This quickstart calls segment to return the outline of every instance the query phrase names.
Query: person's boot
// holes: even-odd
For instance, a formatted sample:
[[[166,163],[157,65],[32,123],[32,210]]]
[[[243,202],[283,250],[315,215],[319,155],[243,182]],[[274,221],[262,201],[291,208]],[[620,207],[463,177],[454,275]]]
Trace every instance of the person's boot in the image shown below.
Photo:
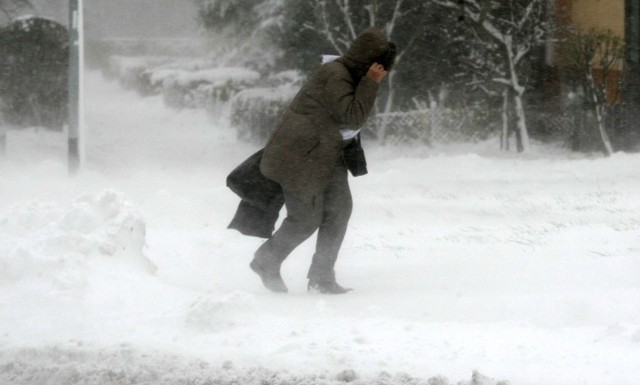
[[[280,274],[279,269],[277,271],[275,270],[267,269],[261,266],[254,258],[250,264],[250,267],[255,273],[259,275],[265,288],[273,292],[280,293],[287,293],[288,289],[285,284]]]
[[[350,288],[345,288],[341,286],[334,281],[330,282],[322,282],[313,280],[309,280],[308,287],[308,293],[331,294],[335,295],[338,294],[344,294],[348,292],[354,290]]]

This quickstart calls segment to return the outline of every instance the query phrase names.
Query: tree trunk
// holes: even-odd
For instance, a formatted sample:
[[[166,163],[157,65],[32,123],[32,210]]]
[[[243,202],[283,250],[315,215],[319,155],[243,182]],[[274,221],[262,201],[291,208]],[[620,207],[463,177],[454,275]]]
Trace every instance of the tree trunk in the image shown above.
[[[611,156],[613,152],[612,146],[609,137],[607,133],[604,119],[605,111],[606,96],[602,98],[605,99],[600,101],[596,93],[596,85],[593,76],[590,70],[587,76],[591,91],[592,101],[594,107],[594,111],[596,116],[597,125],[603,147],[603,152],[605,156]]]
[[[515,115],[517,122],[517,142],[518,152],[528,152],[530,147],[525,112],[522,97],[524,93],[524,89],[519,83],[519,78],[516,67],[515,58],[515,54],[513,51],[513,41],[512,36],[507,35],[503,41],[505,52],[505,59],[507,66],[510,83]]]
[[[514,101],[514,105],[517,122],[518,152],[528,152],[530,148],[529,137],[527,128],[524,108],[520,92],[516,91],[513,93]]]
[[[598,122],[598,127],[600,135],[603,145],[604,151],[603,151],[606,156],[611,156],[613,153],[613,149],[608,135],[606,129],[603,119],[603,115],[599,110],[596,114]]]
[[[500,139],[500,146],[501,150],[505,151],[509,151],[510,148],[509,143],[509,115],[508,111],[509,105],[509,93],[508,89],[504,89],[502,97],[503,97],[502,114],[502,129]]]

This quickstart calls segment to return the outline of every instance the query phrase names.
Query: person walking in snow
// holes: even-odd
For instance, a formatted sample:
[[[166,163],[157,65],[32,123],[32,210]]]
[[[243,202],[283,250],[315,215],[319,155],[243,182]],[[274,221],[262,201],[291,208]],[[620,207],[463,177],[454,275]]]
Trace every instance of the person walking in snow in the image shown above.
[[[341,294],[351,291],[337,284],[334,268],[352,210],[352,198],[348,183],[348,167],[356,176],[366,173],[360,155],[360,167],[351,164],[344,150],[351,147],[362,155],[359,139],[359,128],[366,120],[374,104],[380,83],[394,62],[395,46],[389,42],[380,29],[372,27],[366,29],[358,36],[344,56],[321,66],[298,92],[265,146],[259,166],[262,174],[282,186],[287,215],[279,229],[255,252],[250,268],[259,275],[265,287],[274,292],[288,292],[280,273],[281,264],[293,250],[318,230],[316,249],[308,274],[308,291],[326,294]]]

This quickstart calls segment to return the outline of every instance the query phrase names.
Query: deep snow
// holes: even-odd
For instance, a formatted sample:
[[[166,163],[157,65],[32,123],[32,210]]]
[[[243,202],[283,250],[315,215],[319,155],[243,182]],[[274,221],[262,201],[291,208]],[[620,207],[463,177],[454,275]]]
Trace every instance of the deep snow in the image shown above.
[[[81,175],[67,177],[64,135],[38,130],[9,131],[6,156],[0,165],[0,384],[277,383],[445,383],[469,382],[474,371],[518,385],[636,384],[640,382],[640,155],[617,154],[608,159],[535,146],[530,155],[500,154],[495,141],[475,145],[431,148],[392,147],[365,143],[371,174],[350,181],[355,203],[354,213],[337,268],[338,281],[357,290],[342,297],[307,295],[305,278],[314,242],[307,242],[286,260],[282,273],[291,291],[287,296],[268,293],[247,266],[260,241],[226,229],[239,200],[225,186],[226,173],[259,147],[239,142],[223,118],[213,123],[203,111],[165,109],[159,97],[142,99],[91,72],[87,82],[85,152]]]

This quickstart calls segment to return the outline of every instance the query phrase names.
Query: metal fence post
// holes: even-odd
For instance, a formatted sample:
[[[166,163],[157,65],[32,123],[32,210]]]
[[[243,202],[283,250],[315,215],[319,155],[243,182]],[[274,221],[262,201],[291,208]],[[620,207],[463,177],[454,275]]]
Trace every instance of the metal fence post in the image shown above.
[[[80,99],[81,95],[80,88],[81,81],[80,77],[81,63],[80,64],[81,57],[80,52],[81,48],[80,33],[81,29],[80,0],[69,0],[69,78],[69,105],[68,128],[68,165],[70,174],[74,174],[78,172],[80,165],[80,115],[81,111],[80,106]]]

